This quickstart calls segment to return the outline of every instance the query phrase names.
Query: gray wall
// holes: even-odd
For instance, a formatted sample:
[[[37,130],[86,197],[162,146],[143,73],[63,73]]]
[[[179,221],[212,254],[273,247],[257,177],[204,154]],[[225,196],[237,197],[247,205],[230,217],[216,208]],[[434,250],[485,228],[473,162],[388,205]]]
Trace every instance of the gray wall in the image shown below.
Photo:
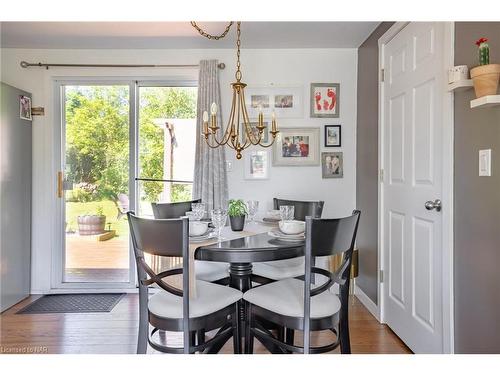
[[[455,352],[460,353],[500,353],[500,107],[470,109],[470,100],[475,98],[473,89],[463,92],[456,92],[454,108],[455,124],[455,176],[454,267],[455,325]],[[500,22],[494,23],[455,23],[455,65],[468,65],[470,69],[478,64],[477,51],[474,41],[484,36],[490,38],[490,62],[500,63]],[[478,153],[479,149],[492,149],[492,177],[478,177]]]
[[[378,304],[377,271],[377,262],[378,252],[377,241],[378,219],[377,205],[378,199],[378,102],[378,39],[392,26],[393,22],[382,22],[358,49],[357,113],[357,140],[356,147],[357,159],[356,207],[362,211],[360,226],[358,231],[357,242],[359,250],[359,274],[356,283],[374,303]]]

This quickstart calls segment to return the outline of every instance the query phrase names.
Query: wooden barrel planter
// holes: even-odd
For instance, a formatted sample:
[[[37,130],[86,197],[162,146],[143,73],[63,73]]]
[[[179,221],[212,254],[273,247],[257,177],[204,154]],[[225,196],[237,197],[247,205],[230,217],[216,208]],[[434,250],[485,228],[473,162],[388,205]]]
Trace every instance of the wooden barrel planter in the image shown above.
[[[100,234],[105,232],[106,216],[102,215],[84,215],[82,216],[78,216],[77,221],[79,234],[83,236]]]

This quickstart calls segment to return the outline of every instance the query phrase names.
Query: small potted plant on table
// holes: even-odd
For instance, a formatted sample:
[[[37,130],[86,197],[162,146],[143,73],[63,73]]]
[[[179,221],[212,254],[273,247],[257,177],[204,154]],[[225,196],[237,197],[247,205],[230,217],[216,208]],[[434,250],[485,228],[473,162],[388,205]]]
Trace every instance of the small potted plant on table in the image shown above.
[[[500,74],[500,64],[489,64],[489,45],[487,44],[488,38],[481,38],[475,43],[478,47],[479,57],[479,66],[472,68],[470,72],[477,98],[489,95],[495,95],[497,92]]]
[[[228,214],[230,221],[231,229],[234,231],[242,231],[244,227],[245,219],[247,213],[247,209],[245,203],[240,199],[236,200],[232,199],[229,201]]]

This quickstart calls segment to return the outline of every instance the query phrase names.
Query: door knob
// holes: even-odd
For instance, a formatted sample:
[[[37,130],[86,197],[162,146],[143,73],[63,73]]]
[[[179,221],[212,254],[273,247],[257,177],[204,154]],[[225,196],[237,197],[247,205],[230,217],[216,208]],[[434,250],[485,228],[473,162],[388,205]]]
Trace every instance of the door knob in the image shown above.
[[[429,201],[425,202],[425,208],[428,210],[434,210],[434,209],[438,212],[440,212],[442,208],[442,204],[441,200],[437,199],[433,201]]]

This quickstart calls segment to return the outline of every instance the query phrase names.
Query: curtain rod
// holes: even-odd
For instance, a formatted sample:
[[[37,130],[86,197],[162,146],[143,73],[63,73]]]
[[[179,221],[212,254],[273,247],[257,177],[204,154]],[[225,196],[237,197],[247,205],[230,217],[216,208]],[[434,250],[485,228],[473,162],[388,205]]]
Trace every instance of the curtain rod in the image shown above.
[[[29,63],[25,61],[21,61],[19,65],[23,68],[36,67],[45,67],[48,71],[49,67],[80,67],[103,68],[166,68],[196,68],[200,66],[197,64],[192,65],[172,64],[168,65],[154,64],[147,65],[125,64],[63,64],[41,63],[42,62],[34,63]],[[219,63],[218,66],[219,69],[225,69],[225,63]]]

